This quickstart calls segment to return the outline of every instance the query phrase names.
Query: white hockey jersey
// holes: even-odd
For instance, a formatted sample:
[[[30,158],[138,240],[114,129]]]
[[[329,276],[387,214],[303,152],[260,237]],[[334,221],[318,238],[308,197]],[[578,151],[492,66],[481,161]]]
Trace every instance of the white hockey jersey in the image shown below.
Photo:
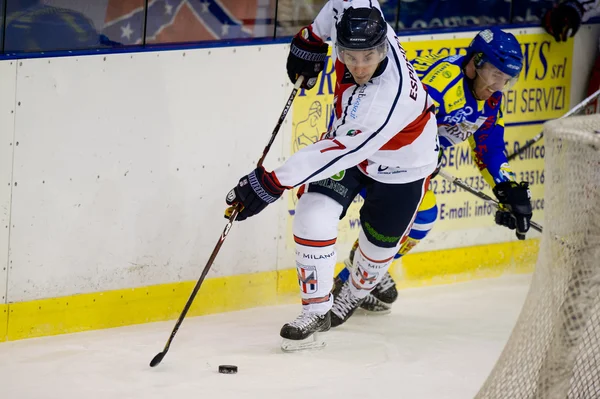
[[[296,152],[274,172],[281,185],[288,187],[295,187],[307,183],[324,179],[357,165],[363,173],[380,182],[395,184],[412,182],[426,177],[433,172],[437,164],[439,147],[433,103],[424,88],[396,37],[393,28],[387,25],[388,54],[370,81],[364,85],[357,85],[345,67],[337,58],[334,49],[332,54],[337,80],[334,96],[335,116],[332,125],[325,138]],[[376,0],[330,0],[322,9],[310,27],[314,33],[325,41],[329,36],[334,44],[336,40],[336,23],[346,8],[374,7],[381,8]]]

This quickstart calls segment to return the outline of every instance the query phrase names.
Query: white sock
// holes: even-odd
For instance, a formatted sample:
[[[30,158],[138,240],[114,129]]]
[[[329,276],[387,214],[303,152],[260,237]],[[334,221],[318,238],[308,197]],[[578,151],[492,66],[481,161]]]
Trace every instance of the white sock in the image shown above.
[[[359,235],[359,245],[354,257],[353,268],[350,275],[351,279],[350,290],[357,298],[365,298],[375,287],[382,279],[394,259],[394,257],[398,250],[399,244],[397,246],[390,248],[379,247],[369,242],[361,228]]]
[[[342,206],[334,200],[322,194],[306,192],[302,195],[298,202],[294,218],[293,229],[294,239],[296,243],[296,264],[303,307],[303,311],[311,313],[324,314],[331,309],[333,300],[330,294],[333,284],[333,278],[337,255],[334,244],[337,238],[337,228]]]

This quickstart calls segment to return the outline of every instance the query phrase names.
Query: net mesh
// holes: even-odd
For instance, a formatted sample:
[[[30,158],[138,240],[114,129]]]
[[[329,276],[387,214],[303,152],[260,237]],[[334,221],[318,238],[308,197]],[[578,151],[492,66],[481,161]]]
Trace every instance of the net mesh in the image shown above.
[[[589,399],[600,398],[600,114],[562,119],[545,123],[544,130],[546,151],[545,168],[545,208],[544,229],[536,268],[528,295],[516,325],[495,367],[478,394],[477,399],[574,398]]]

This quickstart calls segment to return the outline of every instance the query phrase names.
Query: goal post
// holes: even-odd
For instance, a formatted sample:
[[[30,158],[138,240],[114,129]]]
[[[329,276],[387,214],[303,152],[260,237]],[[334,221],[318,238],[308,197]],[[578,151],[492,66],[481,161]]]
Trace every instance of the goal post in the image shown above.
[[[545,146],[545,190],[544,229],[536,267],[525,303],[510,337],[494,368],[475,399],[531,399],[600,398],[600,115],[587,115],[555,120],[544,124]]]

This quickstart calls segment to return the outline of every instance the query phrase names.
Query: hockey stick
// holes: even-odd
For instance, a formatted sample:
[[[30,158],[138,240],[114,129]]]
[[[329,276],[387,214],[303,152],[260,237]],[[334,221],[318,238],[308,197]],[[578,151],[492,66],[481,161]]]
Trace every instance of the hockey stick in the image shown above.
[[[558,119],[563,119],[578,113],[591,102],[600,95],[600,89],[599,89],[576,106]],[[508,161],[512,160],[523,153],[532,146],[536,143],[543,138],[544,132],[542,131],[531,140],[527,141],[526,144],[514,153],[508,156]]]
[[[210,256],[204,269],[182,311],[169,337],[163,350],[154,357],[150,363],[150,367],[154,367],[160,364],[169,349],[171,344],[183,321],[193,302],[221,247],[233,224],[241,209],[236,206],[232,210],[227,223],[217,243]],[[262,164],[280,128],[284,121],[298,91],[305,77],[300,76],[297,80],[275,127],[273,131],[270,139],[264,150],[262,155],[258,162],[258,167],[262,166]]]
[[[438,174],[447,180],[455,184],[461,188],[465,190],[487,202],[493,205],[497,208],[499,208],[499,204],[497,200],[494,199],[488,195],[479,190],[475,189],[462,181],[462,180],[449,174],[443,170],[440,170]],[[530,221],[530,224],[533,229],[541,233],[543,230],[542,226],[533,221]]]

